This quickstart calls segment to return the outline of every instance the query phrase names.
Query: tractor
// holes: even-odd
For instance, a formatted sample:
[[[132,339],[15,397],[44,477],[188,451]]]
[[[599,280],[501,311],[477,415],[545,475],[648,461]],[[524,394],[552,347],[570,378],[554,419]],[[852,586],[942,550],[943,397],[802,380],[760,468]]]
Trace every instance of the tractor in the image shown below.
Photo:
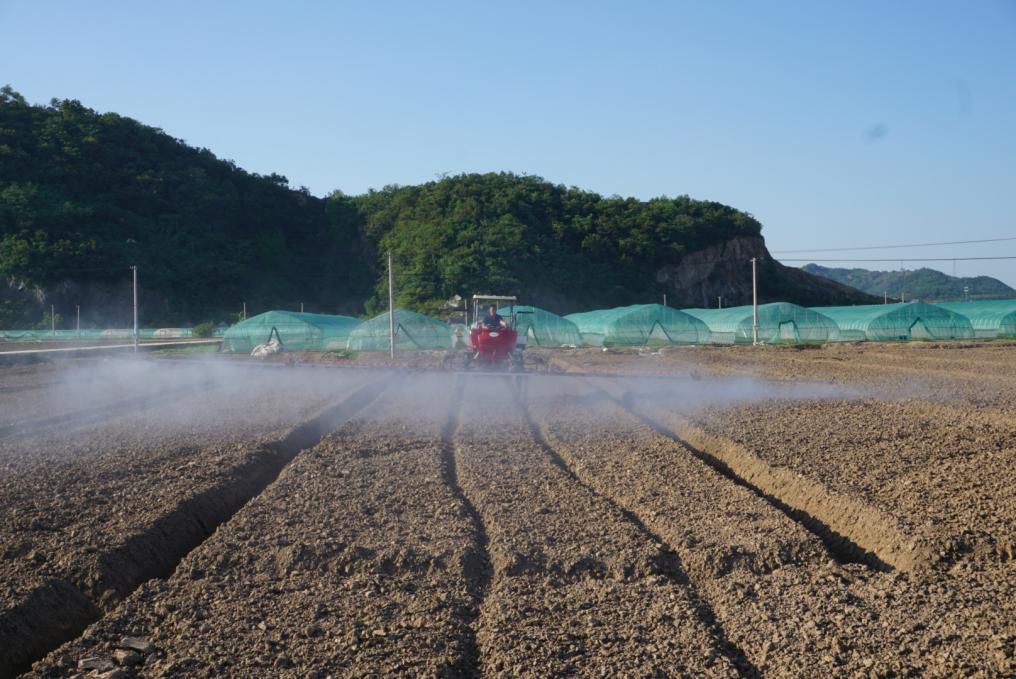
[[[529,312],[515,312],[516,296],[477,295],[473,294],[473,322],[469,329],[469,349],[465,356],[465,365],[467,369],[473,367],[494,371],[507,370],[513,372],[524,372],[523,352],[526,347],[527,339],[525,334],[520,336],[516,329],[519,314]],[[481,321],[489,304],[498,304],[500,313],[507,304],[507,313],[503,315],[507,328],[489,328]]]

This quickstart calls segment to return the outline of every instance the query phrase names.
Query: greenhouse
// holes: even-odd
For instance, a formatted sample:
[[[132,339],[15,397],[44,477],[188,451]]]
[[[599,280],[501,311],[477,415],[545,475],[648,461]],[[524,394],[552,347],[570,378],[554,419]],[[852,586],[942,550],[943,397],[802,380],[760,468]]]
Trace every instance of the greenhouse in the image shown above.
[[[571,314],[564,318],[576,325],[585,344],[596,345],[695,344],[709,342],[710,331],[703,322],[679,310],[657,304],[645,304]]]
[[[969,339],[974,337],[974,331],[970,321],[964,316],[939,306],[920,303],[865,305],[838,307],[817,307],[813,309],[831,318],[840,326],[840,340],[865,340],[886,341],[920,339]]]
[[[346,316],[280,311],[276,310],[263,313],[247,319],[229,328],[224,334],[222,350],[230,352],[249,352],[257,345],[269,341],[270,337],[276,334],[284,349],[291,351],[325,351],[345,349],[352,331],[360,325],[360,320]]]
[[[839,329],[834,321],[821,313],[790,303],[779,302],[758,305],[758,340],[765,343],[801,343],[824,342],[836,339]],[[753,343],[753,306],[747,305],[722,309],[686,309],[686,313],[702,320],[711,332],[711,341],[718,344]]]
[[[976,338],[1011,338],[1016,337],[1016,300],[987,300],[983,301],[944,303],[935,305],[964,316],[970,321]]]
[[[396,349],[400,351],[429,350],[447,350],[453,348],[453,333],[449,324],[409,310],[395,309],[395,331]],[[353,331],[349,338],[348,348],[357,351],[387,351],[390,345],[389,334],[389,313],[386,312],[363,323]]]
[[[513,307],[516,314],[516,329],[520,335],[528,337],[528,342],[535,345],[548,347],[577,346],[582,343],[582,337],[577,326],[573,322],[553,313],[531,306],[522,305]]]

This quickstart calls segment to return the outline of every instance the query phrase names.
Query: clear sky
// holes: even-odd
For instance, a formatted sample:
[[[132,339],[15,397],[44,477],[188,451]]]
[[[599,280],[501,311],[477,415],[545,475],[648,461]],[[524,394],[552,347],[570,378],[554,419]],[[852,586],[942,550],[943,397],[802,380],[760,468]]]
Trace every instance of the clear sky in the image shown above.
[[[495,2],[186,2],[0,0],[0,83],[10,84],[34,103],[73,97],[91,108],[128,115],[260,173],[279,172],[318,195],[430,181],[440,174],[508,170],[603,193],[647,198],[665,194],[717,200],[745,210],[762,220],[768,246],[781,258],[809,257],[784,250],[1016,237],[1016,0],[808,1],[595,2],[591,1]],[[810,257],[946,257],[1016,255],[1016,240],[991,244],[823,254]],[[1016,288],[1016,261],[956,262],[955,274],[993,274]],[[857,264],[866,268],[897,269],[899,262]],[[953,263],[929,265],[953,274]]]

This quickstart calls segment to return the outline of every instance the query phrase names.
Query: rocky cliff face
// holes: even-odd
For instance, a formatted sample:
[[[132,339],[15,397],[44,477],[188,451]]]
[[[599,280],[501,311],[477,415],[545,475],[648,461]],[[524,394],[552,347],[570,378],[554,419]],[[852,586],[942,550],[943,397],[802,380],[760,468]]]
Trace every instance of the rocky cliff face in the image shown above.
[[[668,292],[668,304],[673,307],[698,308],[715,308],[722,296],[723,307],[752,303],[751,258],[757,258],[759,303],[785,301],[807,306],[838,305],[873,303],[881,301],[872,296],[844,285],[780,264],[771,257],[761,237],[739,237],[685,256],[676,264],[657,270],[657,281],[666,285]]]

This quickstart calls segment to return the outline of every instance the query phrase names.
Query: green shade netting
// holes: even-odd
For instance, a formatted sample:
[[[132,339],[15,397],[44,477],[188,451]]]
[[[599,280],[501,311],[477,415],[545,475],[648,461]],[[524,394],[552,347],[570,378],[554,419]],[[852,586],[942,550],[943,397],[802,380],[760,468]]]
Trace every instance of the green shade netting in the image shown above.
[[[670,344],[693,344],[709,342],[710,331],[703,322],[681,311],[658,304],[645,304],[571,314],[564,318],[577,326],[585,344],[600,345],[643,345],[651,343]]]
[[[514,309],[516,313],[516,329],[520,336],[526,335],[530,342],[540,346],[559,347],[565,345],[581,345],[582,337],[577,326],[571,321],[556,314],[535,307],[524,305],[516,305]]]
[[[0,339],[29,341],[34,340],[71,340],[84,339],[97,340],[104,339],[108,340],[133,339],[133,329],[87,329],[77,330],[59,329],[55,331],[49,330],[0,330]],[[147,339],[170,338],[183,338],[192,336],[192,328],[163,328],[153,329],[139,329],[139,337]]]
[[[395,309],[395,330],[396,348],[400,351],[427,350],[446,350],[453,348],[453,332],[450,326],[443,322],[421,314],[407,310]],[[387,351],[389,347],[389,314],[386,312],[363,323],[353,331],[349,338],[348,348],[357,351]]]
[[[813,310],[790,303],[779,302],[758,305],[759,341],[766,343],[800,343],[832,341],[838,337],[839,330],[835,322],[826,316]],[[746,305],[721,309],[685,309],[686,313],[702,320],[710,329],[713,343],[751,343],[753,339],[753,306]]]
[[[84,329],[79,332],[75,330],[58,330],[54,332],[50,330],[0,330],[0,338],[8,340],[62,340],[85,339],[100,339],[107,338],[111,339],[124,338],[133,338],[133,331],[129,329],[115,330]]]
[[[981,301],[942,303],[935,305],[964,316],[970,321],[976,336],[980,338],[1016,337],[1016,300],[986,300]]]
[[[345,316],[281,311],[275,310],[256,315],[229,328],[224,334],[222,350],[232,352],[249,352],[256,345],[267,342],[274,328],[277,332],[284,349],[291,351],[324,351],[345,349],[351,333],[361,323],[357,319]]]
[[[842,339],[862,339],[882,341],[921,339],[969,339],[974,337],[974,331],[970,321],[964,316],[939,306],[920,303],[865,305],[838,307],[816,307],[815,310],[833,319],[840,328]]]

